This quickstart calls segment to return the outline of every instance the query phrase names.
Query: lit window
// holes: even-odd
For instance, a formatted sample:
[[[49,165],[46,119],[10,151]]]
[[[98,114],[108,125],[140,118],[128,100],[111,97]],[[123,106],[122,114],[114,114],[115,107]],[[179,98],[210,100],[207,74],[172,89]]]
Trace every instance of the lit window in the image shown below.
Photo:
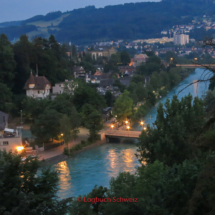
[[[35,84],[29,84],[29,88],[34,88]]]

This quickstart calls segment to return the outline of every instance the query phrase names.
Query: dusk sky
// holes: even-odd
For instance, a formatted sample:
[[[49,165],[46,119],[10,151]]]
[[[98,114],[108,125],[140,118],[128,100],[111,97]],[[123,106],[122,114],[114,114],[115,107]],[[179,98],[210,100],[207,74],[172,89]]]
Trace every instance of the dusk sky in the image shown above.
[[[69,11],[80,8],[90,5],[95,5],[97,8],[106,6],[107,5],[112,5],[128,3],[133,2],[137,2],[150,1],[148,0],[78,0],[80,1],[74,0],[0,0],[0,22],[12,21],[23,20],[30,18],[36,15],[44,15],[50,12],[55,11],[60,11],[64,12],[68,10]],[[159,0],[149,0],[152,1],[161,1]]]

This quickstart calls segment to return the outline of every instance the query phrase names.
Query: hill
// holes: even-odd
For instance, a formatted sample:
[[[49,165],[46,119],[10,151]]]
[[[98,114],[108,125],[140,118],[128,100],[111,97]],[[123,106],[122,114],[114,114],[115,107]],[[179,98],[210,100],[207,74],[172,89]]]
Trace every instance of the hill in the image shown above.
[[[98,9],[93,6],[89,6],[85,8],[77,9],[65,13],[59,12],[61,11],[49,13],[45,16],[39,15],[21,22],[19,26],[5,26],[4,28],[0,28],[0,33],[6,33],[10,40],[17,38],[22,34],[26,34],[30,37],[40,36],[47,37],[52,33],[56,38],[60,42],[87,43],[100,40],[132,39],[159,37],[161,31],[174,25],[186,24],[191,22],[195,17],[214,13],[214,7],[215,5],[213,0],[164,0],[160,2],[154,2],[132,3],[122,5],[108,6]]]

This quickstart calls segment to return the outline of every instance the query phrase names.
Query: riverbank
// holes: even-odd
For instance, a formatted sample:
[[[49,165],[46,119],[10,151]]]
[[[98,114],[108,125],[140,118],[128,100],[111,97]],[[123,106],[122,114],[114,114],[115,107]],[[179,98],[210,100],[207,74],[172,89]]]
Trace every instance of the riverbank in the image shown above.
[[[182,82],[187,78],[193,73],[194,73],[195,69],[185,69],[187,70],[181,69],[180,74],[181,80],[176,84],[172,87],[167,89],[164,87],[163,86],[160,90],[154,91],[153,92],[156,98],[155,105],[153,105],[148,102],[143,102],[143,104],[134,108],[134,110],[131,116],[131,123],[132,129],[136,128],[138,126],[135,126],[139,123],[140,119],[146,117],[152,109],[168,95],[170,91],[172,91],[178,84]]]
[[[71,156],[64,155],[63,153],[56,156],[51,157],[41,161],[44,161],[42,162],[42,166],[48,165],[52,165],[66,160],[73,156],[74,155],[78,154],[82,152],[93,148],[106,143],[106,142],[99,140],[98,141],[92,144],[82,148],[81,150],[78,150],[71,153]],[[65,145],[62,146],[66,147]]]

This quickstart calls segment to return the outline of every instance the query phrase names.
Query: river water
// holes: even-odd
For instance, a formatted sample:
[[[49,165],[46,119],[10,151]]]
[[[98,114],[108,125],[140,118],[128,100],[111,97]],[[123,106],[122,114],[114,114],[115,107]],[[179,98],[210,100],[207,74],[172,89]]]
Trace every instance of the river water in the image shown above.
[[[134,173],[139,164],[135,156],[136,151],[137,147],[134,142],[125,142],[121,143],[111,143],[105,144],[78,154],[66,161],[64,161],[54,165],[54,167],[59,173],[60,178],[59,189],[58,195],[61,199],[74,196],[83,195],[89,193],[93,189],[95,185],[109,186],[109,182],[111,177],[115,177],[121,172],[127,172]],[[160,102],[164,103],[168,97],[170,99],[182,89],[189,84],[204,77],[203,72],[205,71],[202,69],[196,69],[194,73],[193,73],[181,83],[180,83],[178,87],[170,91],[166,97],[162,98]],[[180,98],[184,97],[190,93],[193,97],[194,96],[202,97],[208,89],[209,83],[201,83],[197,84],[194,84],[187,88],[182,91],[178,96]],[[152,125],[156,118],[156,106],[152,108],[148,114],[143,120],[148,124]],[[135,125],[132,130],[141,130],[141,127],[139,125]],[[208,76],[204,78],[208,80]],[[211,73],[207,74],[210,75]]]

